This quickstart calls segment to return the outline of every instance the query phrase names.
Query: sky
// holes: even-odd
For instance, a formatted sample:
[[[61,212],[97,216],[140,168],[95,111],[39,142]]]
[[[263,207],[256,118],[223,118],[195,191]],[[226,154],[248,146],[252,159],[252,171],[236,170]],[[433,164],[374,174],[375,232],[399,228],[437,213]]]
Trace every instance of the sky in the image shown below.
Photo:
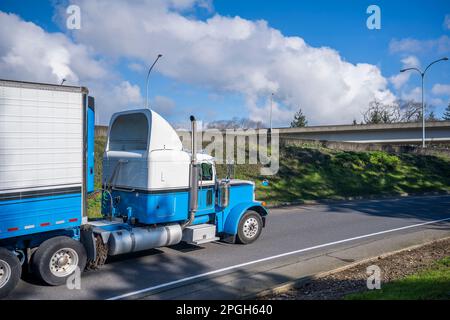
[[[148,69],[158,54],[163,55],[151,73],[148,87],[149,105],[176,126],[186,126],[191,113],[204,122],[242,117],[268,123],[271,103],[270,97],[273,92],[273,126],[288,126],[295,112],[301,107],[311,125],[346,124],[361,120],[363,111],[374,98],[388,104],[400,99],[421,101],[419,73],[399,73],[400,68],[411,67],[425,68],[430,62],[450,54],[450,0],[411,1],[319,0],[314,1],[272,0],[139,0],[129,1],[107,0],[20,0],[0,0],[0,78],[55,83],[66,79],[66,84],[86,86],[96,99],[96,124],[107,124],[113,112],[146,107],[146,78]],[[450,61],[434,64],[425,76],[425,99],[439,118],[450,101]],[[380,7],[380,29],[368,29],[366,21],[372,15],[366,11],[371,4]],[[67,19],[72,17],[66,10],[72,4],[80,9],[79,29],[68,29]]]

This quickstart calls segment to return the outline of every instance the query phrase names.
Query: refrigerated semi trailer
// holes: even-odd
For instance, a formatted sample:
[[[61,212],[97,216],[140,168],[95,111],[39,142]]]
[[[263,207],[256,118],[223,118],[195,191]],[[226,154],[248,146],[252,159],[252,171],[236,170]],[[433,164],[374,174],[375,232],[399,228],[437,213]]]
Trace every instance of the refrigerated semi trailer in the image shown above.
[[[94,101],[85,87],[64,86],[16,81],[0,80],[0,295],[5,296],[19,281],[23,265],[28,265],[41,279],[50,284],[60,284],[64,278],[74,272],[73,265],[83,266],[86,262],[85,250],[80,242],[80,226],[86,222],[86,195],[94,189],[94,156],[93,152],[94,140],[93,131]],[[62,263],[69,260],[68,264]]]
[[[257,239],[266,223],[268,212],[261,202],[255,200],[255,184],[249,181],[217,178],[214,158],[197,150],[195,117],[191,116],[192,138],[190,151],[184,149],[176,132],[169,123],[153,110],[141,109],[118,112],[111,117],[103,160],[102,185],[102,218],[88,219],[87,198],[99,190],[94,190],[94,122],[95,112],[94,99],[85,87],[68,86],[5,80],[0,80],[0,298],[8,295],[20,280],[22,270],[34,273],[41,281],[50,285],[63,285],[76,270],[97,269],[111,256],[177,244],[183,242],[199,245],[218,240],[247,244]]]

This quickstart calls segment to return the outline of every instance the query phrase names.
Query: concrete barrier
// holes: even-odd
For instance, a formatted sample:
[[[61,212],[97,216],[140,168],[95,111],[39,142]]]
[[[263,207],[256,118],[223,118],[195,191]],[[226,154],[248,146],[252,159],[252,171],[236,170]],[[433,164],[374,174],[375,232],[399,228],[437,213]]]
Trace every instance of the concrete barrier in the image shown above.
[[[431,145],[424,149],[418,145],[404,145],[386,144],[364,143],[360,143],[336,141],[326,141],[310,140],[290,138],[281,138],[281,145],[293,145],[309,147],[320,147],[335,150],[360,152],[365,151],[382,151],[392,153],[411,153],[425,155],[446,155],[450,157],[450,145]]]

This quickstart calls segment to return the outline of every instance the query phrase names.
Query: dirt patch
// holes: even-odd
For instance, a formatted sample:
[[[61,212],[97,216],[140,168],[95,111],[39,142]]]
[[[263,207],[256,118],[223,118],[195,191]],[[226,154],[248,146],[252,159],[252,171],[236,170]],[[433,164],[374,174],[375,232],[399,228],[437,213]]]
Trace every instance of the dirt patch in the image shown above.
[[[435,261],[450,256],[450,238],[446,238],[429,244],[412,249],[405,250],[391,255],[378,257],[366,262],[335,273],[306,282],[286,291],[286,292],[264,296],[262,299],[277,300],[331,300],[341,299],[346,295],[367,290],[366,282],[368,276],[366,272],[367,267],[371,265],[377,265],[381,270],[381,278],[382,286],[384,284],[424,270],[432,266]]]

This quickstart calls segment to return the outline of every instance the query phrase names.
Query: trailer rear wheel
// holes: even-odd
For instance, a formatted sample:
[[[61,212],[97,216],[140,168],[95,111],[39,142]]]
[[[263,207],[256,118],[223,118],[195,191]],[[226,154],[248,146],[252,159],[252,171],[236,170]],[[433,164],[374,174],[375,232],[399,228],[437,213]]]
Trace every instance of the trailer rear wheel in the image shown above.
[[[238,243],[245,244],[249,244],[257,240],[261,234],[263,225],[261,216],[255,211],[249,210],[242,217],[239,223],[238,228],[238,233],[236,239]]]
[[[68,237],[61,236],[49,239],[41,244],[33,256],[33,269],[41,280],[50,285],[56,286],[64,284],[71,275],[75,272],[78,267],[81,272],[83,271],[86,265],[87,256],[85,249],[81,243]]]
[[[0,248],[0,299],[5,297],[15,288],[19,281],[22,273],[22,268],[19,259],[10,251],[4,248]]]

